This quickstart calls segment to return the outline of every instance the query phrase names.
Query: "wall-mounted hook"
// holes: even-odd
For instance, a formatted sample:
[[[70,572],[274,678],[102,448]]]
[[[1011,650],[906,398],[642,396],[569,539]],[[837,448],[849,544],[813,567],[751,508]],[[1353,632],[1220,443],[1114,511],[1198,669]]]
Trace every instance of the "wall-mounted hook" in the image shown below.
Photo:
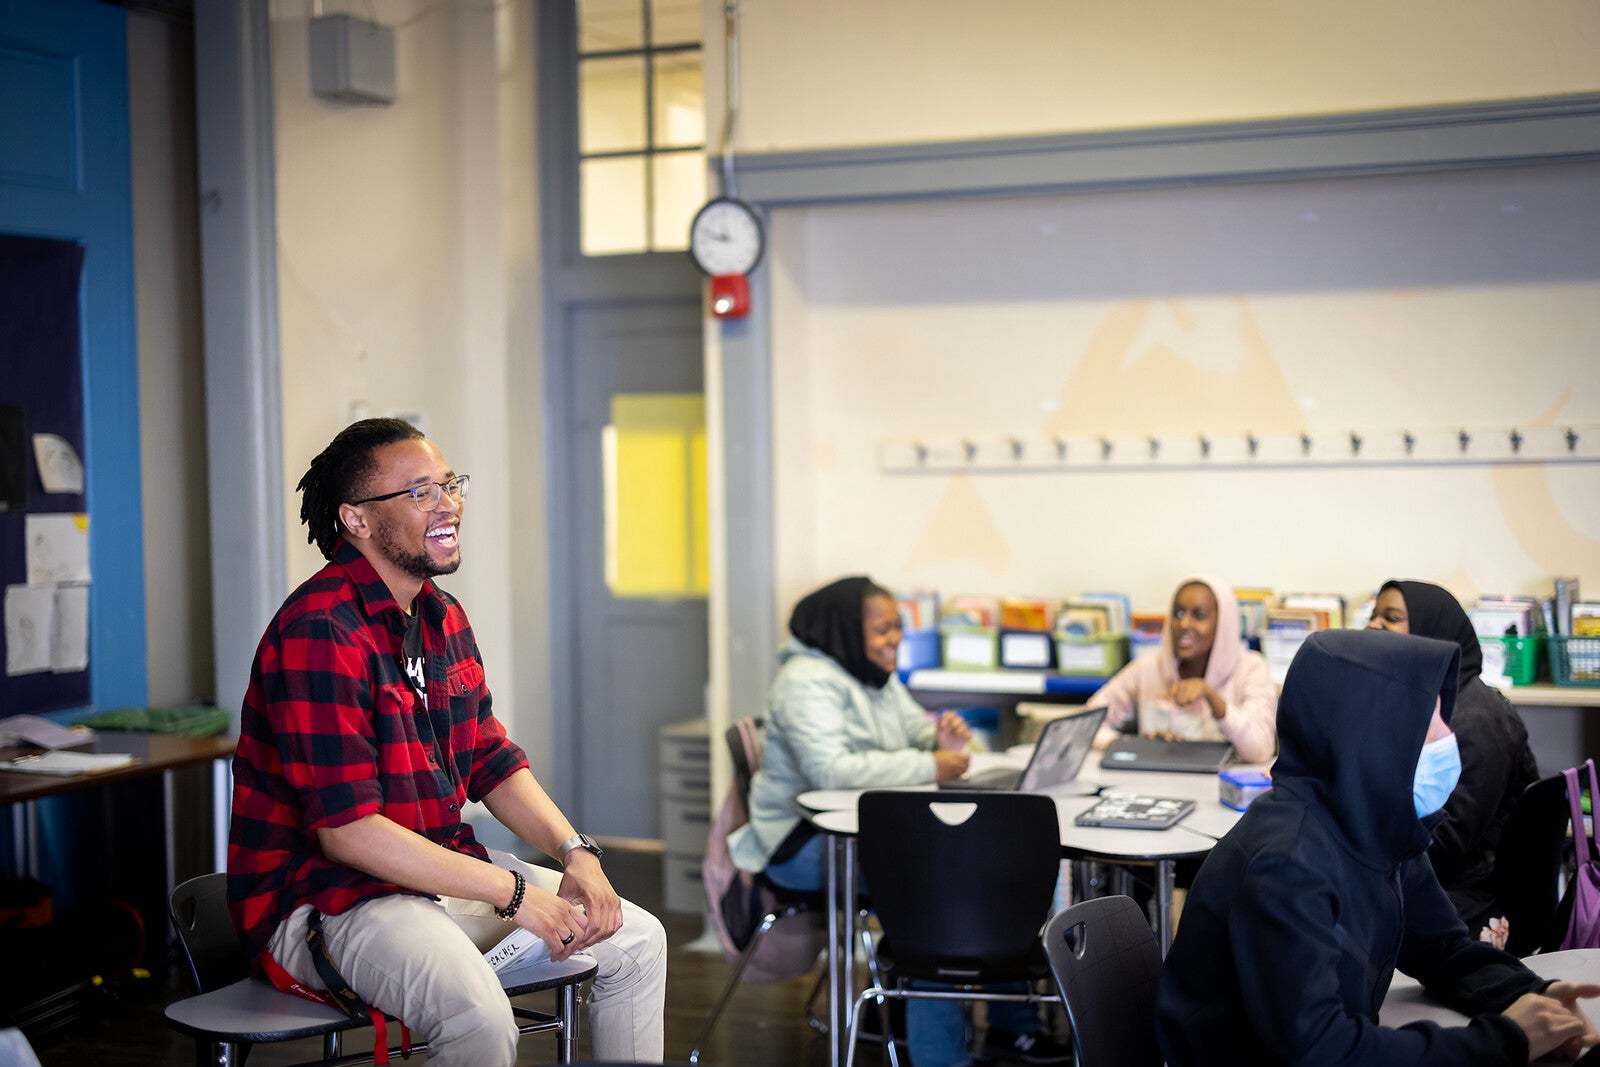
[[[1470,434],[1464,428],[1458,432],[1458,439],[1459,451],[1464,454],[1468,451],[1472,438]]]
[[[1105,437],[1099,438],[1101,450],[1101,456],[1103,461],[1108,461],[1111,457],[1113,449],[1112,441]]]
[[[1352,432],[1349,435],[1352,457],[1359,457],[1360,451],[1363,443],[1363,439],[1358,433]]]
[[[1019,462],[1023,457],[1024,451],[1024,445],[1021,439],[1015,438],[1009,438],[1009,443],[1012,459]]]
[[[1300,444],[1303,456],[1309,456],[1312,448],[1313,440],[1309,434],[1300,433]]]
[[[1153,461],[1159,458],[1160,444],[1161,443],[1159,438],[1153,436],[1148,438],[1149,458]]]
[[[1258,453],[1260,441],[1254,434],[1247,434],[1246,441],[1248,453],[1251,457],[1255,457]]]
[[[1402,439],[1405,451],[1408,456],[1413,455],[1416,443],[1416,437],[1408,430],[1403,432]]]
[[[1205,459],[1209,458],[1211,447],[1211,441],[1203,434],[1198,437],[1201,458]]]
[[[961,446],[966,462],[970,463],[974,460],[977,450],[977,446],[970,440],[962,439]]]
[[[1062,438],[1056,437],[1053,441],[1058,461],[1066,461],[1068,454],[1068,442]]]
[[[1579,439],[1579,435],[1570,427],[1565,431],[1564,438],[1569,452],[1575,452]]]
[[[1523,442],[1524,438],[1517,429],[1512,429],[1510,433],[1509,439],[1513,453],[1520,454],[1520,447]]]
[[[920,443],[913,443],[913,448],[917,465],[925,465],[928,458],[929,452],[928,446]]]

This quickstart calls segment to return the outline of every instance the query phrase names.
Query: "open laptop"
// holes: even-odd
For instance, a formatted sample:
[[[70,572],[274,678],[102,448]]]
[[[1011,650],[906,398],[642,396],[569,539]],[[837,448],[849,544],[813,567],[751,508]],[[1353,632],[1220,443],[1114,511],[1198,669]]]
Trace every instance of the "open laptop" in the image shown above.
[[[1026,768],[999,768],[939,783],[940,789],[1046,792],[1072,781],[1092,749],[1093,741],[1106,713],[1106,708],[1092,708],[1046,721]]]
[[[1175,741],[1142,736],[1126,735],[1118,738],[1102,753],[1100,765],[1103,770],[1122,770],[1155,772],[1216,773],[1233,757],[1233,746],[1227,741]]]

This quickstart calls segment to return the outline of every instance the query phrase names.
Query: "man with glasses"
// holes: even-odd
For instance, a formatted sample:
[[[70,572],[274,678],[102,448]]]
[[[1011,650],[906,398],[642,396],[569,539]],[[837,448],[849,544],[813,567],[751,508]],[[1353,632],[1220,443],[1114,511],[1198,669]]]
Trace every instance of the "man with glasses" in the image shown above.
[[[516,1021],[484,953],[517,924],[545,941],[555,961],[586,950],[599,962],[590,1007],[595,1057],[615,1061],[661,1061],[666,956],[664,931],[655,917],[618,897],[600,867],[601,848],[575,830],[530,773],[526,758],[495,717],[473,632],[459,603],[430,580],[460,567],[459,533],[471,480],[448,466],[438,449],[408,422],[370,418],[348,426],[315,458],[298,485],[308,537],[330,562],[289,597],[260,641],[243,707],[237,752],[228,861],[228,897],[233,920],[258,972],[289,991],[349,988],[372,1010],[397,1016],[429,1042],[429,1064],[509,1065],[516,1060]],[[535,867],[480,846],[460,809],[477,800],[518,837],[563,862],[561,872]]]

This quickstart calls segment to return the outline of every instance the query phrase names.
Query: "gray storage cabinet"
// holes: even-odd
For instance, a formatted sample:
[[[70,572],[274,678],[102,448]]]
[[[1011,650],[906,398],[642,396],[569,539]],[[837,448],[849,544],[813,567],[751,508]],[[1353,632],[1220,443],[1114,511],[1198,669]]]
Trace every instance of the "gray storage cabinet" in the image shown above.
[[[661,831],[664,844],[663,875],[664,910],[677,913],[702,913],[705,909],[705,895],[701,878],[701,867],[712,818],[710,750],[708,724],[702,717],[664,726],[659,735],[660,761]]]

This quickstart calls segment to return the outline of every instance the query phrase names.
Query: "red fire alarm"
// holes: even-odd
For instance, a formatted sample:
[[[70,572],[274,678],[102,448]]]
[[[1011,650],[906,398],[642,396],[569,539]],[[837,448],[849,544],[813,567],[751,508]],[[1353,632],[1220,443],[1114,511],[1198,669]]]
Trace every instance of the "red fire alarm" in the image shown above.
[[[748,279],[744,274],[714,275],[710,280],[710,306],[712,314],[719,318],[742,318],[750,311],[750,291]]]

